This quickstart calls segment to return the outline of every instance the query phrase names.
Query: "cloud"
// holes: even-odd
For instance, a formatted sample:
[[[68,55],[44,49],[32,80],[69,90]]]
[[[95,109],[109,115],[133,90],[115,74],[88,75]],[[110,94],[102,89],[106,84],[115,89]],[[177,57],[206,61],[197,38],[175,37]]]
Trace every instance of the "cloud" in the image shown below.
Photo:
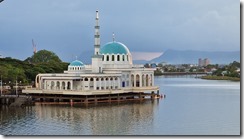
[[[53,51],[59,55],[63,61],[72,55],[78,55],[82,52],[93,49],[93,41],[95,20],[95,11],[99,9],[100,15],[100,23],[101,43],[102,45],[112,40],[112,32],[116,32],[116,41],[119,41],[127,45],[131,52],[161,52],[167,49],[177,49],[184,50],[186,49],[212,51],[218,50],[229,51],[233,50],[235,51],[240,49],[240,5],[239,1],[227,0],[207,0],[203,1],[187,0],[125,0],[121,1],[107,0],[102,1],[94,0],[74,0],[70,1],[64,0],[51,0],[53,1],[43,0],[36,1],[30,0],[25,0],[19,1],[10,0],[4,1],[0,4],[0,39],[0,50],[4,55],[24,59],[32,54],[32,48],[31,39],[36,41],[38,50],[45,49]]]
[[[162,52],[131,52],[133,59],[134,60],[145,60],[149,61],[157,57],[158,57],[164,53]]]

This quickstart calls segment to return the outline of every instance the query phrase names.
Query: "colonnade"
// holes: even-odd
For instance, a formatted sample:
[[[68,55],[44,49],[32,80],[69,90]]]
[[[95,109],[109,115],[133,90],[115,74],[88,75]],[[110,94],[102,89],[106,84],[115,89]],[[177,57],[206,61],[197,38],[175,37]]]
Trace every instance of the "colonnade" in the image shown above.
[[[150,73],[132,73],[132,74],[126,78],[111,76],[103,76],[99,77],[95,76],[85,77],[80,77],[75,79],[65,78],[65,77],[57,79],[53,79],[49,77],[45,78],[46,77],[42,77],[40,81],[36,81],[39,85],[40,89],[51,90],[98,90],[119,89],[122,87],[147,87],[154,86],[154,75]],[[129,80],[127,80],[128,78],[129,77]]]
[[[97,90],[116,89],[120,89],[121,87],[121,79],[118,77],[82,77],[79,79],[67,80],[63,79],[55,80],[45,80],[44,78],[43,87],[42,89],[53,90]]]
[[[144,87],[153,86],[154,84],[154,75],[152,74],[131,74],[131,81],[132,87]]]

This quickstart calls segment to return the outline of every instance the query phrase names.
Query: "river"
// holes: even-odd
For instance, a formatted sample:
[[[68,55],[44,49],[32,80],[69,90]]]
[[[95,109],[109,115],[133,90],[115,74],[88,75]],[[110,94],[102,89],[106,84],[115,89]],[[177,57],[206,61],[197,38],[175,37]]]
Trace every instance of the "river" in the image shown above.
[[[0,134],[3,135],[240,135],[240,82],[207,80],[196,78],[192,75],[186,75],[184,76],[159,76],[155,77],[155,84],[160,86],[160,93],[166,94],[166,98],[153,101],[113,104],[114,105],[105,104],[97,106],[90,106],[86,107],[65,105],[37,104],[34,106],[22,108],[15,108],[1,107],[1,111],[0,115],[1,121]]]

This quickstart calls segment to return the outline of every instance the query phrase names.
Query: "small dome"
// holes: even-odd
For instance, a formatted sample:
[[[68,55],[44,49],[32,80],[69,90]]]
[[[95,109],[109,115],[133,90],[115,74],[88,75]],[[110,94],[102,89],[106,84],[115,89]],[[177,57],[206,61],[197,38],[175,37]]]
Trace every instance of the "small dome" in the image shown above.
[[[84,66],[84,65],[81,61],[77,60],[76,60],[72,62],[71,62],[69,66]]]
[[[122,43],[113,41],[114,42],[110,42],[106,44],[102,47],[101,46],[100,53],[103,54],[127,54],[129,53],[129,49],[123,44]]]

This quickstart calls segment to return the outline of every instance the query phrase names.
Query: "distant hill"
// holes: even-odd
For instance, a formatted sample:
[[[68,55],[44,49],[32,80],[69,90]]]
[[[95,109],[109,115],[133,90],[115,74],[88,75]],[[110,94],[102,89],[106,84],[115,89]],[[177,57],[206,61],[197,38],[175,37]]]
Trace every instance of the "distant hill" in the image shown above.
[[[145,63],[149,63],[149,61],[145,60],[133,60],[133,64],[143,64],[144,66]],[[132,58],[133,58],[133,57],[132,56]]]
[[[177,50],[167,50],[160,56],[148,62],[152,63],[155,62],[157,63],[162,62],[166,62],[170,64],[196,64],[198,63],[198,59],[200,58],[204,59],[207,58],[210,60],[210,64],[228,64],[234,61],[236,61],[240,62],[240,51],[235,51],[231,52],[225,51],[215,51],[211,52],[207,51],[199,51],[187,50],[183,51]]]
[[[166,62],[170,64],[196,64],[198,63],[198,59],[200,58],[204,59],[207,58],[210,60],[210,64],[228,64],[234,61],[240,62],[240,52],[238,51],[229,52],[215,51],[211,52],[205,51],[199,51],[187,50],[183,51],[177,50],[170,50],[172,49],[165,51],[162,55],[150,61],[142,60],[133,60],[134,65],[135,64],[139,64],[152,63]],[[91,56],[92,56],[94,52],[91,50],[92,51],[88,51],[81,53],[78,57],[78,59],[82,61],[85,64],[91,64]]]

